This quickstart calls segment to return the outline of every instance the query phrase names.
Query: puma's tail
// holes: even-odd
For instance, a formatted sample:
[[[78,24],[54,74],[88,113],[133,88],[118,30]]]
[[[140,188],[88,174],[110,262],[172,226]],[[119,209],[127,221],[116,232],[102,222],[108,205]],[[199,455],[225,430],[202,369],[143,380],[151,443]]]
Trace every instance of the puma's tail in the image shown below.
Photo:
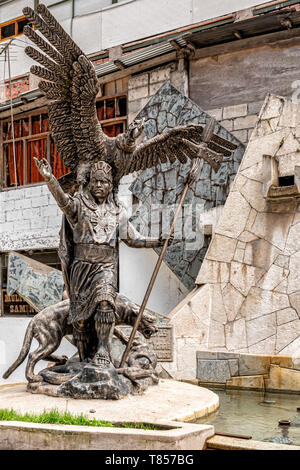
[[[16,360],[3,375],[2,378],[7,379],[18,366],[24,361],[26,357],[29,352],[31,344],[33,337],[33,331],[32,326],[33,325],[29,324],[26,331],[22,347],[18,357]]]

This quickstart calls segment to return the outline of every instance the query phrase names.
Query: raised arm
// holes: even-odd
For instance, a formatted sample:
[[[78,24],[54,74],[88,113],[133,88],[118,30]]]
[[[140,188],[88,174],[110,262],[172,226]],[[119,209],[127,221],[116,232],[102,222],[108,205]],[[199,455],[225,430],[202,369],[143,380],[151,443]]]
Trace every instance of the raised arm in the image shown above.
[[[69,217],[73,217],[76,211],[76,205],[74,200],[69,195],[64,192],[56,178],[53,175],[51,167],[46,159],[44,158],[40,160],[34,157],[34,160],[39,172],[43,177],[50,191],[57,203],[61,210]]]

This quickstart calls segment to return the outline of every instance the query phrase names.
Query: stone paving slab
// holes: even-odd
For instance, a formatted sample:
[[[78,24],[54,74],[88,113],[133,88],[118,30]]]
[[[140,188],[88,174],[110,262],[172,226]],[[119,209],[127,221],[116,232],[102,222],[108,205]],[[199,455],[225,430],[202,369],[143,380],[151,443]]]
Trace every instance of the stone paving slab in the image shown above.
[[[174,421],[191,421],[207,415],[215,411],[219,406],[219,398],[215,393],[205,388],[173,380],[160,380],[159,385],[151,387],[142,395],[129,396],[119,400],[95,400],[69,399],[26,393],[26,384],[4,385],[0,386],[0,408],[10,408],[23,413],[27,412],[38,413],[44,410],[56,408],[60,411],[67,411],[73,414],[82,414],[104,420],[116,422],[136,421],[149,422],[155,422],[163,420]],[[94,414],[89,412],[95,410]]]
[[[227,436],[215,435],[207,441],[206,445],[209,450],[262,450],[267,451],[282,450],[300,450],[300,446],[279,444],[275,443],[265,442],[252,440],[242,439]]]

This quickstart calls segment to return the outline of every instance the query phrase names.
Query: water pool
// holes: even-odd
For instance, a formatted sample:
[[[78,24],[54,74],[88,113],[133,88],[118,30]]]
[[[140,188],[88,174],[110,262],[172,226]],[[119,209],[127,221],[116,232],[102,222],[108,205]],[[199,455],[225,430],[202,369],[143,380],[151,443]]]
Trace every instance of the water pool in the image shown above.
[[[300,406],[300,395],[268,393],[250,391],[232,390],[226,391],[213,389],[213,391],[219,395],[220,401],[220,407],[217,412],[208,417],[197,420],[197,423],[214,424],[216,432],[251,436],[253,440],[276,442],[286,444],[300,445],[300,414],[297,410]],[[292,423],[288,426],[279,426],[279,420],[287,420]]]

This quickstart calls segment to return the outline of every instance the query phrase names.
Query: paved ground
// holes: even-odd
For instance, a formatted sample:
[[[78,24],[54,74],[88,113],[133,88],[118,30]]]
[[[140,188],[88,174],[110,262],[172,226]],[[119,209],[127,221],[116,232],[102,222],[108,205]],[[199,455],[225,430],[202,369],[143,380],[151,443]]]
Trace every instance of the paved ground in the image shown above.
[[[187,421],[202,417],[216,410],[219,405],[219,397],[211,391],[198,386],[172,380],[160,380],[159,385],[151,387],[142,395],[126,397],[120,400],[97,400],[67,399],[27,393],[25,384],[0,385],[0,408],[12,408],[23,413],[28,412],[38,413],[46,409],[56,408],[62,411],[66,410],[74,414],[83,414],[100,419],[112,421],[134,421],[183,420]],[[90,413],[90,410],[95,410],[95,413]]]

